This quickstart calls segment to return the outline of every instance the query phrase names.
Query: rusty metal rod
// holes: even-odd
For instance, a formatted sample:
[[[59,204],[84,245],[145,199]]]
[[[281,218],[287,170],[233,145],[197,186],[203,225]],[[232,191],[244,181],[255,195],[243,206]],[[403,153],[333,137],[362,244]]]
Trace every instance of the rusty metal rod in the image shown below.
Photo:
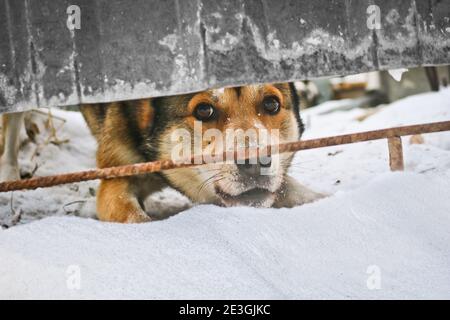
[[[388,138],[389,161],[389,163],[391,171],[403,171],[404,169],[403,153],[402,148],[402,142],[401,137],[397,136],[396,137],[392,137]]]
[[[99,169],[42,177],[36,177],[28,179],[15,181],[9,181],[0,183],[0,192],[3,192],[53,186],[63,184],[93,180],[100,179],[111,179],[149,173],[159,172],[165,170],[187,167],[197,166],[205,163],[203,159],[201,163],[194,163],[194,156],[185,163],[176,162],[172,160],[165,160]],[[357,133],[307,140],[285,143],[275,146],[269,146],[264,150],[268,153],[281,153],[312,149],[381,139],[412,135],[446,131],[450,131],[450,121],[405,126]],[[229,159],[240,160],[249,158],[249,155],[259,155],[262,149],[246,149],[244,155],[239,155],[237,151],[233,152],[224,152],[222,159]]]

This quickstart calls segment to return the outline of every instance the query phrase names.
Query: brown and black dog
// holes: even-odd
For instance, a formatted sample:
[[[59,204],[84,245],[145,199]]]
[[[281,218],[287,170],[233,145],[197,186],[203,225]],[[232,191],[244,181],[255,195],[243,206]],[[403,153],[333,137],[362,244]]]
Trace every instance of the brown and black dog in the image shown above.
[[[209,90],[191,94],[105,104],[83,105],[81,110],[90,128],[98,143],[97,164],[100,168],[130,164],[171,158],[174,146],[173,135],[178,129],[195,136],[194,126],[200,122],[202,134],[211,128],[223,133],[229,130],[240,130],[256,129],[279,130],[279,143],[299,140],[303,131],[303,126],[299,111],[299,100],[293,83],[253,85],[232,88]],[[97,194],[97,213],[100,220],[129,223],[151,221],[143,206],[145,197],[167,186],[173,187],[188,197],[195,203],[208,203],[226,206],[247,205],[266,207],[291,207],[313,201],[323,196],[301,185],[287,174],[293,154],[286,153],[279,156],[278,164],[271,175],[260,175],[261,166],[274,166],[274,163],[243,163],[208,164],[203,166],[168,170],[161,173],[102,181]],[[202,148],[208,147],[212,141],[202,140]]]

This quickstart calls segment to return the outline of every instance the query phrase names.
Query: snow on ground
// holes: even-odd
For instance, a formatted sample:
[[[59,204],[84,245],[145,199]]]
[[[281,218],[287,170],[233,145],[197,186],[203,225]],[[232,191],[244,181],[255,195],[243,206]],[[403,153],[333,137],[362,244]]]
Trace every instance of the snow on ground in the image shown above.
[[[405,173],[390,173],[388,164],[387,141],[378,141],[306,151],[297,153],[291,174],[313,189],[331,194],[328,198],[315,203],[291,209],[222,208],[206,205],[187,209],[189,202],[173,190],[167,190],[155,196],[160,202],[151,212],[183,212],[168,219],[140,225],[124,225],[104,223],[91,219],[95,214],[95,182],[10,194],[0,194],[0,221],[9,221],[13,211],[21,210],[23,224],[0,231],[0,298],[343,298],[450,298],[450,132],[423,135],[424,144],[410,144],[410,137],[403,138],[405,163]],[[450,89],[439,92],[417,95],[380,108],[375,114],[368,116],[368,109],[337,110],[349,101],[329,102],[302,113],[308,128],[304,139],[415,123],[450,120]],[[21,155],[22,165],[30,170],[38,163],[36,175],[45,175],[94,167],[95,143],[78,113],[54,110],[54,115],[68,119],[57,137],[71,140],[59,146],[48,144],[32,159],[34,145],[28,144]]]
[[[358,118],[367,114],[368,109],[354,109],[349,111],[331,112],[347,101],[330,101],[303,113],[304,122],[309,126],[306,130],[303,139],[313,138],[406,125],[450,120],[450,89],[436,93],[427,93],[409,97],[393,103],[388,106],[380,106],[380,111],[360,122]],[[389,172],[388,148],[386,139],[367,142],[306,151],[297,154],[292,171],[295,176],[307,184],[319,190],[330,193],[350,190],[360,187],[370,180],[382,173]],[[410,144],[410,137],[403,137],[405,172],[428,173],[435,175],[450,177],[450,132],[435,133],[423,135],[424,144]]]

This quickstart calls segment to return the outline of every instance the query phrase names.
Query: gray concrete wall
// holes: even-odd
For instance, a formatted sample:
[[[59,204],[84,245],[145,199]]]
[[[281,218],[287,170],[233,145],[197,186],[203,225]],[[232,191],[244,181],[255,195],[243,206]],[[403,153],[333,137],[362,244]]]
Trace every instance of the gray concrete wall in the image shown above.
[[[0,0],[0,112],[22,110],[37,107],[61,106],[82,103],[99,102],[183,93],[207,88],[259,82],[270,82],[305,79],[319,76],[344,75],[374,70],[450,63],[450,0],[220,0]],[[69,30],[67,8],[76,4],[81,10],[81,29]],[[380,29],[367,27],[374,15],[366,12],[371,4],[380,7]]]

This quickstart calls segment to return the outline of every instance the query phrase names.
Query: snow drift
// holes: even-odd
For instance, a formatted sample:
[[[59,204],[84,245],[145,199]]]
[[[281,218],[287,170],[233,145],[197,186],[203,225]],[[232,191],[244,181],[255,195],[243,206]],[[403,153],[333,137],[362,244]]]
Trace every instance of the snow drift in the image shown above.
[[[445,298],[450,299],[450,132],[423,135],[423,143],[411,143],[409,136],[403,139],[405,151],[405,173],[389,173],[386,140],[300,152],[296,155],[291,174],[313,189],[333,194],[319,202],[291,209],[220,208],[215,206],[195,206],[167,219],[140,225],[111,224],[69,215],[94,216],[94,195],[89,190],[96,187],[96,182],[27,192],[15,192],[13,207],[22,209],[25,223],[0,232],[0,298],[259,298],[287,299],[304,298]],[[349,101],[331,102],[305,112],[303,116],[308,127],[307,138],[424,122],[450,120],[450,89],[405,99],[384,107],[370,117],[364,109],[339,110],[339,106]],[[71,142],[58,147],[51,145],[40,152],[38,175],[82,169],[93,165],[94,143],[77,113],[58,111],[57,114],[68,118],[63,132],[71,137]],[[174,191],[166,190],[157,196],[163,207],[187,208],[187,200]],[[7,219],[11,212],[11,194],[1,194],[0,199],[0,218]],[[78,210],[66,211],[65,204],[79,200]],[[29,159],[22,155],[22,162],[28,166]],[[161,211],[154,207],[149,211]]]

